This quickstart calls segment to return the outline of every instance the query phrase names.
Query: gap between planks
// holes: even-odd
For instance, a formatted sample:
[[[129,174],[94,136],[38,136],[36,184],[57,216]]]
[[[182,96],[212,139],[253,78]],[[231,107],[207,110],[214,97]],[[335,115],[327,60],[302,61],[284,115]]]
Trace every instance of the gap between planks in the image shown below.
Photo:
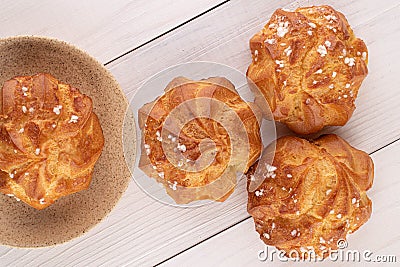
[[[209,12],[218,8],[227,3],[231,1],[232,0],[227,0],[225,1],[220,3],[197,15],[192,18],[189,19],[165,32],[160,34],[157,36],[126,52],[105,63],[104,65],[106,66],[120,59],[125,56],[126,56],[139,49],[166,35],[189,23],[195,20]]]

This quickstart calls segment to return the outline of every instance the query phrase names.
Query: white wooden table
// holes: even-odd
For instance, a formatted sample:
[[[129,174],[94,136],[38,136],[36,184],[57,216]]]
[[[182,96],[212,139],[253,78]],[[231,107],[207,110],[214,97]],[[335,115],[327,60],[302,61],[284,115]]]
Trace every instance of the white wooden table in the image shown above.
[[[227,64],[244,72],[251,60],[248,44],[248,39],[263,26],[276,8],[316,4],[320,1],[236,0],[231,1],[215,0],[161,0],[107,1],[3,0],[0,11],[0,37],[19,35],[38,35],[54,37],[71,43],[85,50],[102,62],[114,74],[128,96],[134,93],[147,78],[171,65],[196,60],[207,60]],[[195,209],[174,208],[155,201],[143,193],[133,181],[117,206],[106,219],[85,235],[68,243],[54,247],[34,250],[0,247],[0,266],[147,266],[159,264],[163,266],[239,266],[284,265],[280,262],[260,262],[257,257],[258,251],[264,248],[246,211],[246,194],[244,184],[240,184],[234,194],[223,204],[208,205]],[[370,153],[375,163],[375,179],[373,189],[368,193],[373,202],[373,214],[367,224],[349,237],[349,249],[370,250],[376,254],[396,256],[400,262],[400,179],[400,110],[400,4],[397,0],[339,1],[324,1],[344,13],[358,36],[364,39],[369,49],[369,74],[361,88],[355,113],[347,125],[332,130],[347,140],[354,146]],[[352,265],[356,263],[337,262],[338,265]],[[331,266],[333,262],[325,261],[322,265]],[[286,131],[279,129],[278,133],[282,135]]]

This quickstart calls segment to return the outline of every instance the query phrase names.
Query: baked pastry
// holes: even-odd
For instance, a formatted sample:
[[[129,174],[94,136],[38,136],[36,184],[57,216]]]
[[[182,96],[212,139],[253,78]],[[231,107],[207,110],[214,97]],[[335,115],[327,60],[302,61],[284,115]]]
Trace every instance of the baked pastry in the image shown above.
[[[43,209],[51,205],[59,198],[85,189],[89,186],[94,166],[101,153],[104,143],[102,131],[98,118],[93,112],[92,102],[90,98],[80,93],[78,89],[74,88],[69,85],[61,83],[49,74],[40,74],[32,76],[17,77],[5,82],[2,91],[2,96],[0,108],[0,192],[12,196],[37,209]]]
[[[256,226],[256,230],[264,242],[286,252],[288,258],[295,254],[303,258],[314,257],[327,258],[329,250],[337,249],[339,243],[346,239],[347,234],[354,232],[370,218],[372,206],[371,201],[365,193],[373,184],[373,163],[368,154],[352,147],[340,137],[331,134],[323,136],[313,141],[290,136],[279,138],[276,142],[276,151],[271,165],[267,160],[270,155],[264,154],[258,162],[252,166],[247,174],[248,182],[248,211],[253,218]],[[258,185],[255,181],[261,181]]]
[[[143,106],[139,111],[139,125],[142,132],[142,152],[139,167],[150,177],[155,178],[158,182],[163,184],[167,192],[177,204],[184,204],[199,200],[209,199],[223,202],[233,191],[237,181],[237,172],[245,173],[261,154],[262,147],[260,133],[260,123],[261,113],[250,103],[243,101],[237,93],[234,87],[227,79],[219,77],[198,81],[193,81],[182,77],[173,79],[166,88],[165,93],[154,101]]]
[[[251,38],[250,44],[253,60],[247,71],[248,78],[254,83],[252,88],[256,95],[256,104],[261,105],[268,104],[275,120],[284,123],[294,132],[300,134],[309,134],[317,132],[325,126],[342,126],[350,119],[355,108],[354,102],[362,82],[368,73],[367,66],[368,51],[364,42],[360,39],[356,38],[344,15],[329,6],[314,6],[310,7],[299,8],[292,12],[281,9],[276,10],[269,21],[262,30]]]

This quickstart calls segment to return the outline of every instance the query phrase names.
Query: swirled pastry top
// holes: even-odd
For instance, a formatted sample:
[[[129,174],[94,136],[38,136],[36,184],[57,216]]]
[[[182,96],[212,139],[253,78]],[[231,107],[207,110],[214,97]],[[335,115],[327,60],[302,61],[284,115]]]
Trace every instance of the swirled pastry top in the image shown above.
[[[139,111],[139,121],[142,132],[142,155],[140,163],[140,168],[151,177],[156,178],[158,182],[164,184],[168,194],[179,204],[184,204],[197,200],[208,199],[223,201],[232,193],[236,184],[237,172],[246,172],[259,156],[262,148],[259,126],[260,112],[251,104],[242,100],[231,83],[225,78],[211,78],[206,80],[194,81],[180,77],[173,80],[167,87],[164,94],[153,102],[144,105]]]
[[[363,41],[355,36],[344,15],[329,6],[307,7],[299,8],[292,12],[281,9],[276,10],[269,21],[262,30],[251,38],[250,43],[253,60],[247,71],[247,75],[257,86],[256,93],[258,98],[256,102],[261,103],[267,100],[275,120],[285,123],[290,129],[299,134],[308,134],[316,132],[329,125],[344,125],[350,118],[355,108],[354,101],[363,80],[367,74],[367,48]]]
[[[316,256],[325,258],[329,249],[337,249],[337,242],[342,239],[346,239],[347,234],[355,231],[368,220],[371,214],[371,202],[365,192],[372,186],[373,178],[373,163],[368,154],[352,147],[337,135],[326,135],[310,142],[304,139],[289,136],[280,138],[276,142],[276,150],[272,165],[266,164],[263,155],[260,161],[251,167],[247,175],[248,179],[248,187],[257,178],[262,178],[262,182],[255,191],[248,192],[248,211],[255,221],[257,231],[262,239],[266,244],[275,246],[289,254],[295,249],[300,255],[305,251],[314,251]]]
[[[104,140],[99,120],[92,110],[92,101],[88,96],[81,94],[79,90],[57,80],[49,74],[40,74],[33,76],[17,77],[5,82],[2,91],[0,118],[0,192],[14,197],[37,209],[43,209],[54,203],[60,197],[74,193],[87,188],[90,184],[93,168],[102,151]]]

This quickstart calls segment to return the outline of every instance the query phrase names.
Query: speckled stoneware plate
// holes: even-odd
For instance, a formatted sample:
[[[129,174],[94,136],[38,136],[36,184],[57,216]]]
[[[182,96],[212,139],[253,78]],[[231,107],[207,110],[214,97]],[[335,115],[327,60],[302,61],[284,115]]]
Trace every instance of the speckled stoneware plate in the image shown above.
[[[94,105],[94,112],[99,116],[105,139],[105,144],[102,154],[95,167],[91,184],[89,189],[60,199],[53,205],[46,209],[39,211],[21,202],[17,202],[14,198],[0,194],[0,244],[18,247],[41,247],[54,245],[68,241],[83,234],[102,220],[113,208],[127,187],[130,180],[131,175],[125,163],[122,142],[122,129],[127,108],[127,101],[119,85],[109,72],[100,63],[84,52],[62,41],[39,37],[13,37],[0,40],[0,89],[5,81],[16,76],[34,75],[41,72],[50,73],[59,80],[80,89],[82,93],[86,94],[92,98]]]

